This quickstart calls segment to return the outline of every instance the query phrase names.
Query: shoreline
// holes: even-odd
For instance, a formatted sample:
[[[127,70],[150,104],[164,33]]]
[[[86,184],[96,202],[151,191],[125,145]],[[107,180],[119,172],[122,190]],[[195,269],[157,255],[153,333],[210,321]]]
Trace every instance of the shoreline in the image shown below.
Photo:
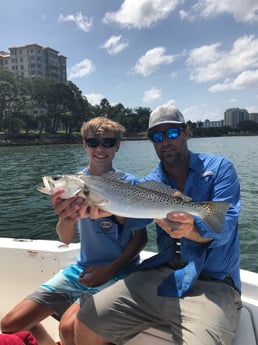
[[[82,137],[78,134],[72,134],[68,135],[64,134],[25,134],[9,135],[4,133],[0,133],[0,147],[21,146],[55,145],[76,144],[82,144]],[[149,140],[146,135],[141,135],[139,136],[135,135],[133,136],[122,137],[122,141]],[[249,136],[257,136],[257,134],[239,133],[234,133],[226,135],[221,135],[221,137]],[[211,136],[191,136],[191,139],[198,138],[208,138]]]
[[[80,135],[74,134],[67,135],[65,134],[24,134],[10,135],[2,133],[0,135],[0,147],[15,146],[20,146],[41,145],[76,144],[82,144],[82,139]],[[147,136],[129,136],[122,139],[123,140],[148,140]]]

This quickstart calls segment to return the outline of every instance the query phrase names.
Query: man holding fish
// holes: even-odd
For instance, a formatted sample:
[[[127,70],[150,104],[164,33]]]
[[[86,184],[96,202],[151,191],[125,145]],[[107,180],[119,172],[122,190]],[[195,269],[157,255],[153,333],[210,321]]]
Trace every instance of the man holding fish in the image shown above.
[[[136,272],[87,299],[80,309],[75,326],[75,341],[77,345],[104,345],[111,344],[122,345],[142,331],[151,327],[164,329],[164,326],[171,334],[171,339],[178,345],[188,344],[195,345],[230,345],[233,341],[241,310],[240,281],[240,249],[238,229],[238,220],[240,209],[240,186],[234,166],[227,158],[204,153],[193,153],[188,148],[189,130],[186,125],[184,117],[180,111],[171,105],[165,105],[157,108],[150,114],[148,135],[153,144],[160,161],[158,167],[147,176],[141,179],[143,189],[149,189],[150,193],[156,193],[157,198],[164,198],[159,193],[168,194],[168,190],[158,192],[154,182],[152,192],[149,181],[161,182],[183,193],[176,196],[180,207],[175,206],[178,202],[171,203],[171,212],[167,211],[167,216],[162,219],[156,219],[158,254],[145,261]],[[209,201],[223,204],[225,216],[214,226],[213,211],[208,211],[204,214],[211,212],[210,223],[199,213],[195,213],[193,205]],[[101,204],[106,212],[111,210],[105,206],[108,202],[99,189],[96,201],[100,208],[87,209],[87,215],[97,218],[102,215]],[[155,205],[152,212],[155,219]],[[130,205],[127,199],[125,208]],[[188,202],[185,195],[192,199]],[[136,188],[136,199],[139,192]]]

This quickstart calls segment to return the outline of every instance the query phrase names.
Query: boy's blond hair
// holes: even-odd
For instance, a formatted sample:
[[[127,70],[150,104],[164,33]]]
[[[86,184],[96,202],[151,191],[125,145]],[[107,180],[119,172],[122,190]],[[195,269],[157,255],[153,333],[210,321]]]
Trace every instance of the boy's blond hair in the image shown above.
[[[93,135],[97,137],[101,137],[105,132],[113,132],[116,139],[119,141],[121,140],[122,136],[125,131],[125,127],[115,121],[113,121],[105,117],[97,117],[85,122],[84,122],[81,128],[81,135],[83,139],[88,137],[89,135]]]

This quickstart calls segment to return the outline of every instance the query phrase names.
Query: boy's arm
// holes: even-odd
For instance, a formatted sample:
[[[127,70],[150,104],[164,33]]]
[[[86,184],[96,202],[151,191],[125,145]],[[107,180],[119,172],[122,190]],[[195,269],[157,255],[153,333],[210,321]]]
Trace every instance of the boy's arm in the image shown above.
[[[115,260],[109,265],[110,272],[114,275],[120,270],[134,258],[138,255],[145,246],[148,240],[146,228],[141,229],[136,231],[133,231],[133,236],[131,240],[128,244],[123,253]]]
[[[88,286],[96,286],[104,283],[111,279],[111,278],[127,264],[136,256],[137,256],[147,243],[147,233],[146,228],[142,228],[144,229],[138,230],[133,232],[133,236],[131,240],[128,244],[123,253],[112,262],[104,266],[94,266],[88,268],[83,271],[80,277],[80,282]],[[88,275],[84,275],[88,273]]]
[[[56,226],[56,230],[59,237],[60,241],[67,244],[71,243],[74,239],[76,235],[75,223],[77,222],[77,212],[80,208],[80,198],[75,197],[70,199],[65,200],[60,198],[61,193],[62,195],[62,190],[61,190],[51,195],[51,202],[54,208],[55,213],[60,217]]]

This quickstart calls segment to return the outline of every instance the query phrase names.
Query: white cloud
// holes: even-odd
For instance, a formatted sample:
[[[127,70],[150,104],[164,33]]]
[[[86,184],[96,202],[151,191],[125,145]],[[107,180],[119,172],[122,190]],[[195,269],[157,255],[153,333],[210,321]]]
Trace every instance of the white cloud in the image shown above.
[[[77,64],[71,67],[68,72],[68,79],[79,78],[81,78],[90,75],[95,69],[95,67],[92,62],[88,59],[85,59],[83,60]]]
[[[127,40],[122,41],[122,37],[121,35],[117,36],[113,35],[108,40],[107,39],[101,47],[107,50],[107,52],[111,55],[115,55],[119,53],[123,50],[128,47],[129,43]]]
[[[173,79],[177,79],[178,78],[178,74],[175,72],[171,72],[170,76],[172,80]]]
[[[149,90],[145,91],[143,98],[143,102],[148,103],[150,103],[161,98],[161,91],[158,89],[154,87],[153,87]]]
[[[208,119],[212,121],[223,119],[223,115],[220,111],[212,109],[212,111],[207,104],[201,104],[197,106],[193,106],[185,109],[182,112],[184,115],[186,123],[188,121],[195,122],[202,121],[202,122]]]
[[[231,49],[227,51],[220,49],[222,43],[217,43],[196,48],[189,52],[189,55],[186,62],[191,72],[190,78],[195,81],[200,82],[214,81],[222,78],[226,78],[233,74],[244,72],[246,70],[258,67],[258,39],[252,35],[250,36],[243,36],[234,42]]]
[[[232,90],[239,89],[254,88],[258,88],[258,70],[253,71],[249,70],[250,71],[245,71],[240,74],[234,79],[231,80],[227,79],[223,82],[225,83],[220,83],[216,84],[209,88],[209,91],[213,93],[218,92]]]
[[[124,0],[124,1],[118,11],[114,12],[107,12],[104,17],[103,20],[104,23],[117,23],[123,27],[140,29],[143,28],[148,28],[155,25],[159,21],[165,19],[175,8],[182,0]]]
[[[96,105],[100,104],[101,100],[104,98],[105,98],[102,94],[94,93],[89,93],[91,94],[86,94],[84,95],[87,99],[90,104],[92,105]]]
[[[60,14],[58,18],[58,22],[69,22],[67,21],[75,22],[78,28],[85,32],[89,32],[91,30],[93,22],[93,19],[86,16],[83,16],[81,12],[77,12],[76,14],[72,14],[65,16],[62,14]]]
[[[140,74],[144,76],[147,76],[153,73],[162,65],[167,65],[171,64],[174,60],[174,59],[173,55],[167,55],[165,54],[166,50],[164,47],[157,47],[148,51],[141,57],[138,60],[133,68],[133,72],[137,73],[135,74]]]
[[[258,113],[258,106],[256,105],[254,106],[250,106],[246,108],[249,113]]]
[[[200,16],[208,19],[215,16],[227,13],[233,16],[236,21],[243,22],[258,22],[258,5],[257,0],[198,0],[192,7],[189,11],[184,10],[180,11],[181,18],[183,19],[194,20]]]
[[[229,103],[237,103],[238,101],[239,100],[235,98],[231,98],[227,100]]]

